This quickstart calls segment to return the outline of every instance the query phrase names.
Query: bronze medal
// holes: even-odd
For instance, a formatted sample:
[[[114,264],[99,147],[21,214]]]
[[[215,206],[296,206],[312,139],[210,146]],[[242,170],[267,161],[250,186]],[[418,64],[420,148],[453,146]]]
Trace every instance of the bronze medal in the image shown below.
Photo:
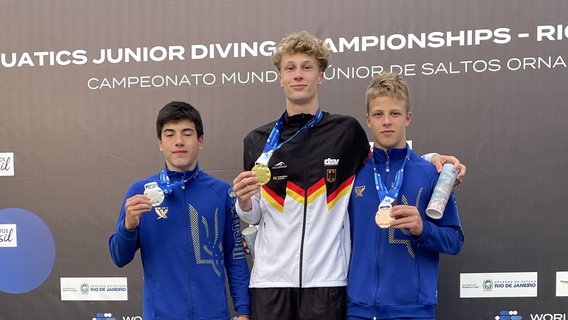
[[[258,179],[258,185],[263,185],[269,182],[270,180],[271,174],[270,170],[267,165],[256,163],[252,170],[256,175]]]
[[[377,225],[381,228],[386,228],[390,227],[390,222],[395,219],[393,219],[390,215],[391,211],[391,207],[389,206],[381,207],[379,206],[375,216],[375,221]]]

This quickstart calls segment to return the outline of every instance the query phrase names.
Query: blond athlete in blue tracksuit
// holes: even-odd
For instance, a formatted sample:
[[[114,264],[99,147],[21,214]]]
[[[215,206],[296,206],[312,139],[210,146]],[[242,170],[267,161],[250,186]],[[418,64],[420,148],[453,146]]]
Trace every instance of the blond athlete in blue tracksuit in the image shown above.
[[[406,82],[397,74],[388,73],[377,77],[372,81],[367,91],[367,108],[366,123],[373,133],[374,146],[370,157],[356,175],[348,208],[351,225],[352,253],[348,283],[348,319],[435,319],[435,308],[437,301],[437,288],[439,253],[458,254],[465,242],[454,194],[451,194],[442,218],[437,220],[427,217],[425,212],[438,178],[436,168],[410,150],[406,142],[406,126],[410,124],[409,97]],[[388,209],[391,221],[381,229],[374,221],[380,205]]]

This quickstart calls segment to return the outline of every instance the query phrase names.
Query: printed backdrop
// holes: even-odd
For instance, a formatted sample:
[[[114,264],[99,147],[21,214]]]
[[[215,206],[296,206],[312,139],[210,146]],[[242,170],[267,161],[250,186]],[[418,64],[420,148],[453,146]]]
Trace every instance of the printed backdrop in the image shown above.
[[[114,228],[124,194],[132,182],[161,170],[164,161],[155,137],[155,119],[158,109],[172,100],[186,100],[201,111],[205,127],[205,147],[200,156],[201,167],[229,183],[242,170],[242,139],[249,130],[277,118],[284,110],[284,97],[269,55],[284,34],[305,29],[325,39],[333,52],[319,99],[325,111],[352,115],[364,123],[364,90],[373,76],[383,71],[401,72],[410,83],[413,118],[408,135],[417,153],[436,152],[455,155],[468,165],[467,177],[456,193],[467,241],[459,256],[443,256],[440,266],[438,319],[564,319],[568,313],[568,243],[564,234],[568,225],[565,201],[568,191],[568,103],[565,96],[568,79],[568,2],[563,0],[445,1],[319,1],[126,0],[121,1],[25,0],[0,3],[0,253],[0,319],[141,319],[142,272],[139,258],[121,270],[113,265],[109,257],[107,241]]]

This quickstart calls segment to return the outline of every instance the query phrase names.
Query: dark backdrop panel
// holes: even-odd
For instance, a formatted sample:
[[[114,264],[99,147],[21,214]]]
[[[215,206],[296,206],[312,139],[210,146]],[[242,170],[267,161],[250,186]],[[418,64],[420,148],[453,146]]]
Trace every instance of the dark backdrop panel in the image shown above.
[[[6,292],[0,282],[0,319],[92,319],[106,312],[119,319],[135,319],[141,315],[141,268],[139,259],[120,270],[111,263],[106,242],[114,227],[123,196],[130,183],[160,170],[164,162],[157,145],[154,123],[158,109],[171,100],[187,100],[201,111],[205,124],[205,147],[200,156],[201,167],[230,183],[242,166],[242,139],[250,129],[276,118],[284,109],[284,98],[266,50],[290,32],[305,29],[327,39],[336,49],[319,95],[324,110],[352,115],[364,123],[364,91],[374,72],[389,70],[403,73],[410,82],[413,118],[408,134],[416,151],[454,154],[469,166],[466,179],[456,192],[467,243],[459,256],[442,258],[440,268],[438,319],[495,319],[501,310],[515,311],[526,319],[550,319],[568,314],[567,298],[556,294],[557,285],[567,285],[556,277],[556,271],[568,271],[567,244],[564,235],[568,222],[564,202],[568,189],[568,143],[566,91],[568,50],[568,2],[560,0],[538,2],[523,0],[491,2],[451,1],[404,2],[396,1],[145,1],[12,1],[0,4],[0,147],[0,155],[13,154],[14,175],[0,175],[0,225],[7,223],[2,214],[9,208],[22,208],[37,215],[49,228],[56,246],[55,261],[48,278],[33,290],[17,294]],[[536,297],[460,298],[460,273],[500,273],[504,272],[538,272],[538,293]],[[61,301],[61,277],[128,277],[128,301]],[[120,48],[152,48],[155,59],[95,63],[102,49],[118,53]],[[170,60],[161,58],[161,47],[174,50]],[[8,270],[4,261],[0,261],[0,274]],[[163,78],[179,79],[164,85]],[[125,86],[123,81],[145,81]],[[10,248],[0,247],[2,255]],[[243,51],[246,46],[259,50]]]

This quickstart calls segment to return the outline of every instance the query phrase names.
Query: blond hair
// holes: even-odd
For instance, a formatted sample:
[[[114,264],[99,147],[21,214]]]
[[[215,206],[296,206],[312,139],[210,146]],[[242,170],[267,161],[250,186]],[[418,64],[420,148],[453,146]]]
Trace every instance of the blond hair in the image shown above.
[[[280,71],[281,63],[283,55],[301,53],[311,56],[313,56],[319,61],[319,68],[321,72],[325,71],[328,65],[330,53],[329,49],[325,46],[323,41],[306,31],[300,31],[298,32],[292,33],[283,38],[277,48],[272,55],[272,61],[275,67]]]
[[[386,96],[396,98],[405,101],[405,107],[407,114],[410,109],[410,96],[407,82],[399,74],[390,72],[385,72],[373,78],[366,91],[366,101],[367,113],[369,110],[369,102],[376,98]]]

